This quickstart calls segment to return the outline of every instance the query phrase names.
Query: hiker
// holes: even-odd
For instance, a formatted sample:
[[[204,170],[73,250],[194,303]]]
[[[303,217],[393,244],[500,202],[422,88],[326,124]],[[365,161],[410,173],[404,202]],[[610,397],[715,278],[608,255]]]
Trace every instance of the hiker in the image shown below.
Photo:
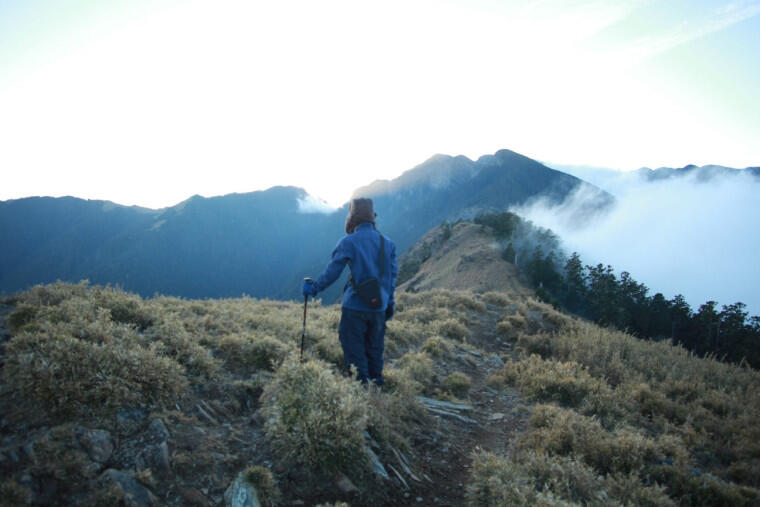
[[[303,285],[303,294],[308,297],[323,291],[338,279],[347,263],[352,274],[344,289],[339,335],[346,367],[356,366],[358,379],[363,383],[370,381],[378,385],[383,385],[383,356],[386,321],[392,319],[394,312],[394,292],[398,269],[394,243],[376,230],[372,199],[358,198],[351,201],[345,226],[346,236],[339,241],[332,254],[332,259],[316,281],[306,280]]]

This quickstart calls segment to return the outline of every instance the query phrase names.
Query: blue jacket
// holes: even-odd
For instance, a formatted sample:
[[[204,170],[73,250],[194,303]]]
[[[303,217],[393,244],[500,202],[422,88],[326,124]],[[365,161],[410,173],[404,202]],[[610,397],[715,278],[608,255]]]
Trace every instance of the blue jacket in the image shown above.
[[[375,229],[372,223],[367,222],[359,225],[353,233],[342,238],[338,243],[332,254],[332,260],[314,283],[317,290],[321,292],[337,280],[348,262],[354,282],[358,284],[369,278],[378,278],[379,272],[379,261],[380,235]],[[355,293],[351,285],[347,283],[342,302],[342,306],[351,310],[384,312],[388,306],[395,304],[394,294],[396,280],[398,273],[395,244],[388,237],[383,237],[385,242],[384,249],[384,272],[381,280],[382,306],[379,310],[372,310],[363,303]]]

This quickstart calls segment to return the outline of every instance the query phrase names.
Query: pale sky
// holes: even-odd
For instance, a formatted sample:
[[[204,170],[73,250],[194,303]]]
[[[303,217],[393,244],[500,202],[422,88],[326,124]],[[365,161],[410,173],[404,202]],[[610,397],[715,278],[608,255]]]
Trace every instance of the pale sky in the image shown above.
[[[274,185],[297,185],[337,206],[346,201],[355,188],[380,178],[393,178],[436,153],[476,157],[505,147],[546,162],[620,168],[721,164],[740,168],[760,163],[760,0],[709,1],[705,0],[363,1],[196,1],[0,0],[0,200],[35,195],[72,195],[156,208],[175,204],[194,194],[208,196],[264,189]]]

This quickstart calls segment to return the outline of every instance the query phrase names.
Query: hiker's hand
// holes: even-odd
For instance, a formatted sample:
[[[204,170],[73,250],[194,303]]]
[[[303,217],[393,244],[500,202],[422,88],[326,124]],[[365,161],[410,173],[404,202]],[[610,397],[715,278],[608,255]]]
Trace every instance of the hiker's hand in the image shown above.
[[[394,305],[388,305],[386,310],[385,313],[385,320],[388,321],[392,319],[394,314]]]
[[[305,280],[303,283],[302,291],[304,296],[316,296],[317,292],[318,292],[312,280]]]

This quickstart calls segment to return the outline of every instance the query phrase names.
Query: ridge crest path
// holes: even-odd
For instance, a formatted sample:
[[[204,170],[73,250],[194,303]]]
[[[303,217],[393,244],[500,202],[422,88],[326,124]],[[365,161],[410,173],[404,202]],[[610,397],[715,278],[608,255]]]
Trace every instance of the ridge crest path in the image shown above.
[[[430,414],[435,422],[428,433],[419,437],[413,444],[415,455],[412,461],[412,470],[430,481],[417,484],[407,479],[410,489],[405,491],[403,499],[411,505],[460,506],[466,504],[465,496],[471,470],[473,452],[479,449],[505,455],[512,440],[527,427],[528,413],[520,408],[525,402],[517,389],[507,389],[501,392],[487,386],[487,379],[504,364],[501,355],[517,361],[517,356],[510,341],[497,334],[497,324],[509,313],[509,309],[489,304],[485,312],[472,314],[474,318],[470,327],[471,337],[467,342],[459,343],[455,352],[455,361],[444,363],[445,371],[438,372],[442,377],[456,370],[466,374],[472,379],[472,385],[466,398],[459,401],[472,406],[472,411],[461,410],[459,418],[430,410]]]

